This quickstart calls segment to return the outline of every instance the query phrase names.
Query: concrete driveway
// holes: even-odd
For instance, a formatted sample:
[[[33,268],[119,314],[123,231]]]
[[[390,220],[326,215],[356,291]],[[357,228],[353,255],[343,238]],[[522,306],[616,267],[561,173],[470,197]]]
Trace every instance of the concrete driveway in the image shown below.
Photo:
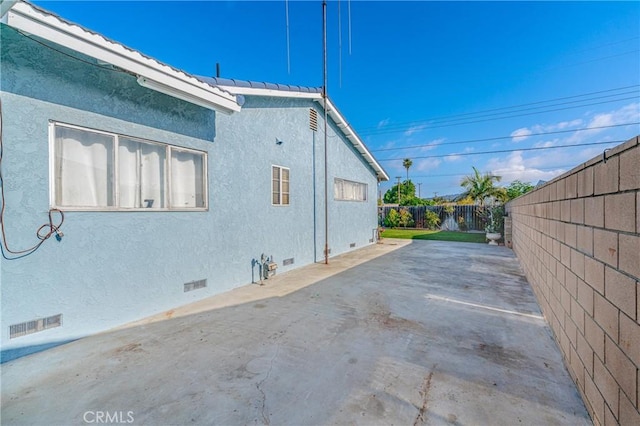
[[[106,333],[81,340],[2,365],[2,424],[66,425],[104,422],[161,425],[166,424],[239,425],[258,424],[289,425],[341,424],[422,425],[454,424],[465,425],[527,425],[592,424],[514,255],[509,249],[479,244],[390,240],[380,244],[338,257],[329,266],[317,264],[279,275],[264,286],[251,285]]]

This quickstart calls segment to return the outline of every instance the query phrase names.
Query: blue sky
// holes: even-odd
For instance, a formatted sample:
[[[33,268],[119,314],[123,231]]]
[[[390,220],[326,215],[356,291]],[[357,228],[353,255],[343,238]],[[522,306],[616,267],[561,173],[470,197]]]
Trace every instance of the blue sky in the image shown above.
[[[392,178],[406,175],[401,158],[412,158],[410,178],[419,185],[422,198],[460,192],[459,180],[474,167],[503,176],[503,185],[515,179],[531,182],[548,180],[617,144],[593,145],[582,144],[626,140],[640,133],[640,114],[640,2],[441,2],[353,1],[327,2],[329,95]],[[220,63],[222,77],[317,87],[322,85],[322,1],[281,1],[224,1],[138,2],[126,1],[34,1],[39,6],[173,66],[197,75],[214,75],[216,63]],[[287,5],[290,40],[287,44]],[[568,148],[537,149],[564,145]],[[392,184],[381,184],[382,192]]]

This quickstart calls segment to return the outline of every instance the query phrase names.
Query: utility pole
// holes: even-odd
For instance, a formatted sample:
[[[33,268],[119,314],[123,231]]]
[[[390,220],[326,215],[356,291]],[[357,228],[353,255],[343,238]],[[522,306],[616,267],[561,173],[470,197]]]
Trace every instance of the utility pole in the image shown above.
[[[400,199],[401,195],[400,188],[400,182],[401,176],[396,176],[396,178],[398,181],[397,185],[398,202],[398,206],[400,206]]]
[[[421,198],[421,187],[422,183],[418,183],[418,198]]]
[[[328,259],[329,249],[328,224],[328,165],[327,142],[327,122],[328,118],[327,103],[327,42],[326,19],[326,1],[323,1],[322,5],[323,13],[323,97],[324,119],[324,187],[325,209],[325,246],[324,250],[325,256],[325,264],[329,263]]]

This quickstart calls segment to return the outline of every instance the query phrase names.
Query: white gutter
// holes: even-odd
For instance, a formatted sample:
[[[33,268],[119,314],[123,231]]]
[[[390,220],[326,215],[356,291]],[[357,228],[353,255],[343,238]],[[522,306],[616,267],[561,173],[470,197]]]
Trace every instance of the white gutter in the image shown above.
[[[240,111],[241,107],[236,101],[235,96],[216,87],[211,86],[182,71],[178,70],[124,46],[74,24],[69,23],[48,12],[21,1],[10,4],[2,1],[0,11],[4,12],[8,6],[8,11],[2,21],[12,27],[25,32],[68,48],[93,58],[113,65],[146,80],[157,82],[159,87],[171,87],[169,95],[198,104],[207,108],[228,114]]]
[[[328,105],[328,112],[330,116],[345,135],[351,142],[354,147],[367,161],[376,172],[379,181],[388,181],[389,177],[385,171],[375,159],[355,132],[335,107],[329,98],[327,99]]]

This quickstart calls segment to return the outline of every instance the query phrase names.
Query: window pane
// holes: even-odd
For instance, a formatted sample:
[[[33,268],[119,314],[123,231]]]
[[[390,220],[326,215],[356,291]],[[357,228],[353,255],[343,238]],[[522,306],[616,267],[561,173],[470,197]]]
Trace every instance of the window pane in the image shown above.
[[[176,208],[201,208],[206,206],[204,186],[204,155],[197,153],[175,149],[171,149],[171,207]]]
[[[114,137],[94,132],[57,126],[55,130],[54,157],[54,168],[55,205],[63,207],[109,207],[114,205],[113,187],[114,181]]]
[[[272,166],[272,178],[275,180],[279,180],[280,178],[280,168],[274,166],[273,168]]]
[[[282,192],[285,193],[289,193],[289,181],[283,181],[282,184]]]
[[[166,146],[140,142],[122,137],[119,140],[118,162],[119,168],[119,206],[125,208],[165,208],[165,203],[164,195]]]
[[[289,205],[289,194],[287,193],[283,193],[282,196],[282,204],[285,205]]]
[[[289,170],[283,168],[282,171],[282,180],[285,181],[289,181]]]
[[[272,204],[276,204],[274,205],[280,204],[280,194],[277,192],[273,192],[272,195]]]

